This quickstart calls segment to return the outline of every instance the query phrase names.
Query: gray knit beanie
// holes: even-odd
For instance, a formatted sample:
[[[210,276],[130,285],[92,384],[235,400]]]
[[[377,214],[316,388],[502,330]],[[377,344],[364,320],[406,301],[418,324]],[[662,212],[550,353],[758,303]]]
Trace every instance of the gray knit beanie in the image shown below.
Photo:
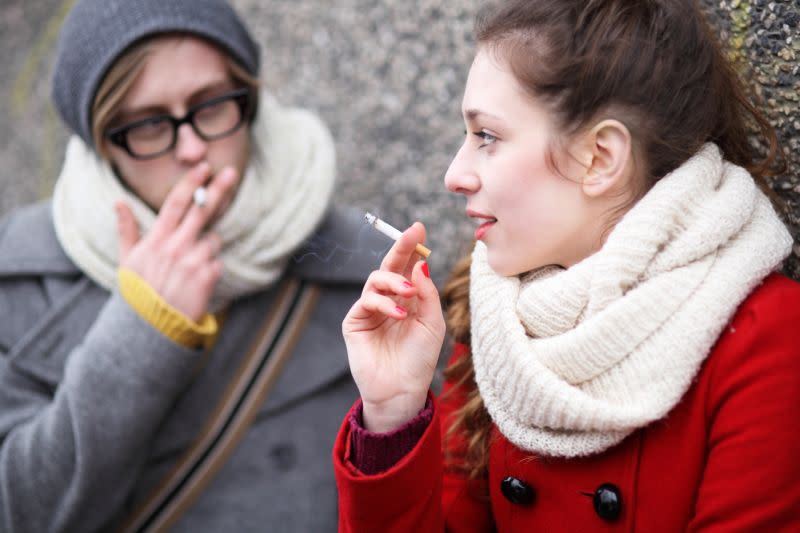
[[[61,30],[57,48],[53,82],[53,97],[55,105],[66,124],[90,146],[94,145],[91,130],[91,107],[96,92],[104,76],[115,60],[135,42],[146,36],[166,32],[186,32],[204,37],[219,45],[225,50],[251,74],[257,77],[259,68],[259,49],[235,11],[223,0],[78,0],[67,17]]]

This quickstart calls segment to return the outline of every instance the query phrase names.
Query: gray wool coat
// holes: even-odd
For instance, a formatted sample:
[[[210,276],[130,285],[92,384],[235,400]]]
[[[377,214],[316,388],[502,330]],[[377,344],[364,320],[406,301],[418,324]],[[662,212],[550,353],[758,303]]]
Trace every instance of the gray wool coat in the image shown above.
[[[249,345],[275,294],[273,289],[243,299],[231,306],[214,349],[203,363],[200,353],[174,344],[142,320],[116,292],[111,294],[88,279],[65,255],[54,236],[49,202],[20,209],[0,223],[0,532],[86,532],[114,530],[127,513],[145,498],[193,442]],[[340,321],[359,295],[366,275],[378,265],[391,243],[362,223],[358,212],[333,209],[319,230],[291,260],[290,275],[322,285],[322,294],[289,361],[245,437],[199,499],[175,526],[174,531],[215,532],[277,531],[296,532],[336,531],[337,498],[330,456],[338,425],[358,394],[349,372]]]

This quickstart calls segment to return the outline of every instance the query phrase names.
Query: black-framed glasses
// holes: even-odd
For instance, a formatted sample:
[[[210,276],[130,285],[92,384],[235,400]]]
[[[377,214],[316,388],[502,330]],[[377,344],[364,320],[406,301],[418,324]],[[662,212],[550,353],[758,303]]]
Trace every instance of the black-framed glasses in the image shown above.
[[[177,130],[183,124],[188,123],[199,137],[206,141],[213,141],[232,134],[236,131],[250,118],[252,105],[249,88],[241,88],[210,99],[190,108],[183,117],[177,118],[167,114],[151,116],[107,131],[105,135],[112,143],[126,150],[128,154],[137,159],[150,159],[158,157],[173,149],[177,141]]]

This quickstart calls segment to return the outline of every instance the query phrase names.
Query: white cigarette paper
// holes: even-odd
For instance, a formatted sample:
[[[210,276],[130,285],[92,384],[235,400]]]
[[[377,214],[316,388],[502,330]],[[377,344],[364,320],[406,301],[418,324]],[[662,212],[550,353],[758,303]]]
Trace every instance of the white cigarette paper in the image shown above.
[[[365,221],[379,232],[396,241],[401,237],[402,233],[401,231],[394,227],[368,212],[364,216]],[[423,245],[418,243],[416,246],[416,253],[427,259],[432,251]]]
[[[206,204],[207,200],[207,189],[202,186],[196,189],[193,194],[193,201],[198,207],[202,207]]]

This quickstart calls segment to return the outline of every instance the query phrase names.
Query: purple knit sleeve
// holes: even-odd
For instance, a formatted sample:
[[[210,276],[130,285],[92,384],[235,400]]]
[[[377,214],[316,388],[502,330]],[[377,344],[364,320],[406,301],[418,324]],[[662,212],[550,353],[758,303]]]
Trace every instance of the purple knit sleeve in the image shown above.
[[[351,447],[350,462],[362,473],[368,475],[374,475],[388,470],[410,452],[421,438],[433,418],[433,399],[429,396],[424,407],[417,416],[395,430],[385,433],[374,433],[367,430],[363,427],[362,410],[363,406],[360,399],[352,410],[349,419],[351,435]]]

